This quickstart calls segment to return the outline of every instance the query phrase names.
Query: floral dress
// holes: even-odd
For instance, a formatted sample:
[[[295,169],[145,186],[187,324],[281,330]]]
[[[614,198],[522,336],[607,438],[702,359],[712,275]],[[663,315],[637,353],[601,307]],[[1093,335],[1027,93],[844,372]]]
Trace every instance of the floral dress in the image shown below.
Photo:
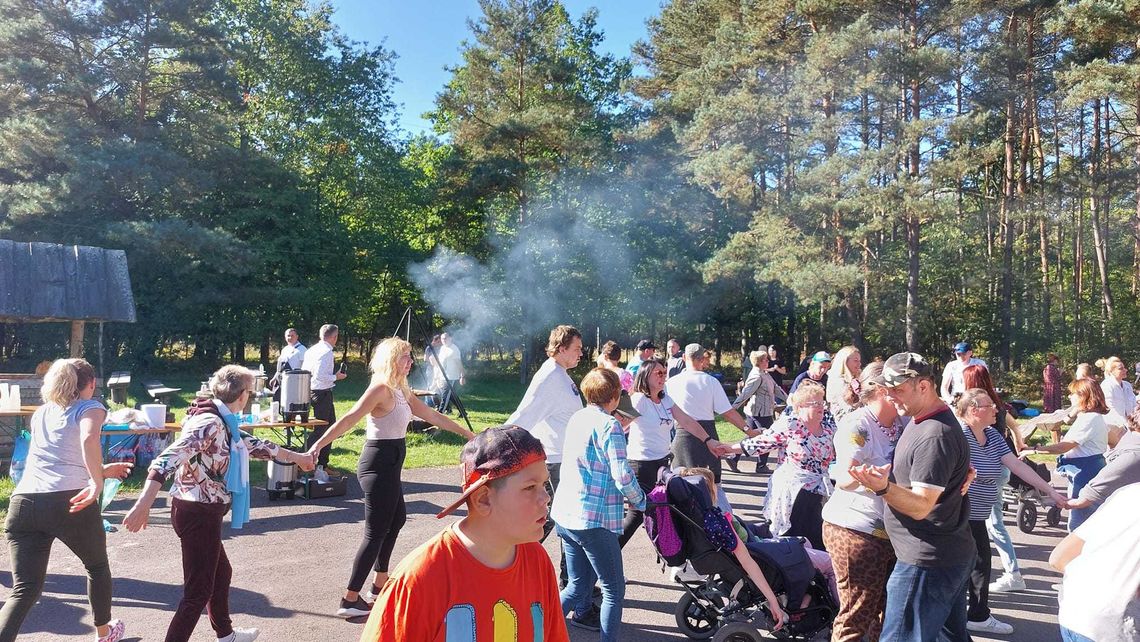
[[[819,435],[813,435],[808,427],[797,418],[792,418],[784,430],[778,430],[775,425],[761,434],[741,442],[742,450],[749,456],[782,448],[787,456],[772,475],[769,484],[769,497],[764,510],[773,534],[782,535],[790,528],[792,510],[801,489],[826,497],[831,494],[832,487],[827,473],[830,463],[835,459],[834,424],[822,423]]]

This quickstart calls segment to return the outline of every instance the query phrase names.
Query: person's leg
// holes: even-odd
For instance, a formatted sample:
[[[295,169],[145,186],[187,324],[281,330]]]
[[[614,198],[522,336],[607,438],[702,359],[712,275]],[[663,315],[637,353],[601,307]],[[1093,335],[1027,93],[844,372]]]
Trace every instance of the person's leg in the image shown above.
[[[188,642],[196,626],[202,611],[209,603],[213,594],[215,575],[221,550],[221,526],[225,508],[224,504],[207,504],[177,499],[171,499],[171,524],[180,541],[184,582],[184,593],[167,630],[165,642]]]
[[[824,522],[823,530],[824,540],[831,558],[840,595],[840,609],[832,625],[832,642],[877,642],[882,628],[882,620],[885,604],[887,579],[895,562],[895,556],[890,541]]]
[[[86,570],[88,578],[88,596],[97,629],[106,625],[111,619],[112,587],[112,577],[108,560],[106,544],[106,533],[103,528],[101,512],[97,502],[77,513],[69,514],[67,504],[59,505],[59,525],[56,535],[82,562]]]
[[[602,591],[602,600],[600,612],[601,632],[601,641],[608,642],[619,639],[619,634],[625,590],[625,579],[621,551],[617,541],[617,535],[604,528],[594,528],[576,533],[590,565],[597,577]]]
[[[365,496],[365,534],[356,554],[347,588],[345,599],[351,602],[355,600],[371,570],[386,572],[396,537],[406,520],[406,511],[403,505],[401,474],[405,448],[403,440],[378,440],[367,442],[362,452],[358,467],[358,477]]]
[[[1063,626],[1060,626],[1061,637],[1063,642],[1096,642],[1094,640],[1074,631],[1068,629]]]
[[[790,517],[790,526],[785,535],[790,536],[801,536],[807,538],[813,547],[818,550],[826,550],[822,530],[823,523],[822,516],[823,497],[802,488],[795,499]]]
[[[548,463],[547,467],[549,478],[547,485],[547,490],[552,500],[559,485],[560,468],[561,463]],[[560,544],[559,581],[560,588],[566,588],[568,580],[568,572],[565,549]],[[555,528],[555,523],[550,517],[548,512],[547,520],[544,525],[544,533],[540,543],[545,541],[546,539]]]
[[[770,453],[765,452],[756,456],[756,473],[766,472]],[[760,416],[754,418],[759,430],[764,430],[772,426],[774,422],[774,416]]]
[[[572,531],[556,526],[555,530],[562,543],[562,548],[568,568],[568,581],[560,593],[560,600],[564,615],[574,612],[576,617],[580,617],[590,610],[592,589],[598,578],[586,554],[580,535],[585,531]]]
[[[887,599],[880,642],[927,642],[943,638],[953,642],[966,642],[970,639],[965,627],[966,617],[965,592],[973,560],[950,567],[919,567],[900,561],[896,563],[887,582]]]
[[[232,578],[232,567],[229,561],[223,545],[219,542],[219,552],[214,577],[212,592],[206,606],[208,618],[217,638],[222,639],[234,632],[230,616],[229,603],[229,595]]]
[[[972,563],[967,562],[961,565],[949,567],[940,570],[939,590],[944,590],[950,587],[957,587],[946,593],[936,592],[933,599],[941,601],[951,607],[945,617],[944,624],[938,634],[938,641],[943,642],[971,642],[971,637],[968,630],[967,603],[968,586],[970,582]]]
[[[649,493],[656,484],[659,469],[666,464],[667,458],[648,461],[640,461],[630,460],[629,463],[636,479],[644,492]],[[623,548],[633,536],[644,521],[644,512],[633,508],[627,505],[623,527],[623,531],[619,538],[619,545]]]
[[[14,642],[24,620],[41,595],[46,577],[53,537],[37,527],[35,495],[15,495],[11,497],[5,528],[11,557],[13,581],[12,590],[0,610],[0,642]]]
[[[991,551],[985,522],[981,520],[970,520],[969,525],[976,544],[976,557],[970,576],[968,591],[968,620],[972,622],[983,622],[989,619],[990,615],[988,604],[988,589],[990,581],[991,567]]]
[[[332,389],[316,390],[311,392],[311,413],[314,419],[326,421],[331,426],[336,420]],[[327,426],[313,428],[306,439],[306,449],[311,448],[326,432]],[[331,449],[331,444],[321,450],[318,456],[317,466],[327,467]]]
[[[1010,534],[1005,525],[1002,504],[1002,497],[1004,486],[1008,483],[1010,476],[1008,469],[1004,469],[1003,475],[998,481],[998,497],[991,508],[991,513],[986,522],[988,533],[997,550],[1005,573],[1009,575],[1019,575],[1020,571],[1018,560]]]

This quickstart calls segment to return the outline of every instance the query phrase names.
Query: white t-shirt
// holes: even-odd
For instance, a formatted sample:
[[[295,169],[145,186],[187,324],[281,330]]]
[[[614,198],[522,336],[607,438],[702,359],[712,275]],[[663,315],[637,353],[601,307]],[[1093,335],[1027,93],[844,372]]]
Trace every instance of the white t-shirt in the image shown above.
[[[282,370],[284,364],[288,364],[289,369],[299,369],[302,367],[304,356],[307,350],[304,345],[299,342],[292,345],[286,345],[282,350],[278,360],[278,370]]]
[[[1140,484],[1131,484],[1118,490],[1073,533],[1084,541],[1082,552],[1066,566],[1059,602],[1058,622],[1061,626],[1098,642],[1135,642],[1140,639],[1140,600],[1136,597],[1140,586],[1140,512],[1134,508],[1140,504]]]
[[[553,464],[561,462],[567,424],[573,414],[584,407],[578,388],[566,371],[549,357],[536,373],[518,407],[505,423],[521,426],[541,441],[546,454],[547,462]]]
[[[631,397],[634,408],[642,415],[630,423],[627,450],[627,459],[635,461],[651,461],[665,458],[670,452],[672,439],[676,426],[672,411],[674,403],[667,395],[663,396],[661,403],[655,403],[649,396],[635,392]]]
[[[945,391],[947,386],[946,382],[949,381],[949,393],[945,398],[951,398],[956,393],[965,391],[965,387],[963,373],[965,368],[972,365],[979,365],[983,367],[987,367],[985,361],[976,357],[972,357],[967,363],[963,363],[960,359],[955,358],[948,363],[945,368],[942,377],[942,386],[941,390]]]
[[[438,350],[438,355],[444,372],[450,381],[458,381],[463,372],[462,359],[461,353],[457,346],[444,344]]]
[[[852,481],[848,471],[853,461],[871,465],[880,466],[891,463],[896,444],[910,418],[897,418],[893,425],[883,429],[872,409],[864,407],[855,410],[848,414],[840,421],[834,437],[836,456],[832,474],[837,483],[834,493],[824,506],[822,515],[824,520],[835,525],[883,538],[887,538],[883,516],[885,501],[859,485],[851,491],[840,489],[839,485]]]
[[[1078,414],[1068,432],[1063,436],[1062,441],[1075,443],[1078,445],[1064,455],[1069,458],[1079,458],[1102,454],[1108,450],[1108,428],[1103,415],[1095,412],[1083,412]]]
[[[728,412],[732,406],[719,380],[702,371],[686,370],[666,381],[666,393],[685,414],[697,421],[714,421],[717,415]]]
[[[1126,381],[1117,382],[1114,377],[1108,376],[1100,384],[1109,408],[1124,417],[1128,417],[1135,410],[1137,397],[1130,383]]]

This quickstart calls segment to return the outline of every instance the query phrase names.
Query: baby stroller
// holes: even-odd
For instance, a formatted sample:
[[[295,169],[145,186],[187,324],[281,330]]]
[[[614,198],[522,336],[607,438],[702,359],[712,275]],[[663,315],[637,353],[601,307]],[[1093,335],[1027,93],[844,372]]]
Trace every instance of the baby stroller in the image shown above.
[[[1049,526],[1054,527],[1059,526],[1061,519],[1061,508],[1051,504],[1038,490],[1013,474],[1003,496],[1003,508],[1007,508],[1010,503],[1016,504],[1016,522],[1020,531],[1030,535],[1036,527],[1039,513],[1038,506],[1047,507],[1045,514],[1045,521]],[[1025,463],[1036,471],[1039,476],[1046,481],[1051,481],[1051,474],[1045,463],[1026,460]]]
[[[658,486],[649,496],[656,502],[647,506],[645,527],[662,560],[669,566],[680,566],[685,563],[704,578],[698,579],[680,574],[676,580],[685,591],[674,610],[678,627],[689,638],[701,640],[714,638],[716,642],[749,642],[774,636],[778,639],[793,640],[827,639],[838,608],[827,581],[813,566],[800,538],[789,537],[771,538],[749,541],[746,546],[790,618],[780,630],[772,631],[774,623],[763,594],[752,582],[731,551],[717,545],[705,530],[708,520],[725,519],[723,512],[712,504],[706,481],[699,476],[683,477],[664,471]],[[806,606],[800,607],[806,594],[809,598]],[[661,532],[673,530],[672,537]]]

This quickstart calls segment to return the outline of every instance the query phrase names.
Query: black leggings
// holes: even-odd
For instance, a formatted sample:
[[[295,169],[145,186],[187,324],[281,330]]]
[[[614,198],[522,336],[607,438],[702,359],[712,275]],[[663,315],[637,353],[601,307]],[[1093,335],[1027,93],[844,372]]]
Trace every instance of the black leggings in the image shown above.
[[[670,458],[666,457],[661,459],[646,461],[629,460],[628,462],[639,484],[645,493],[649,493],[656,485],[659,468],[668,464]],[[624,547],[644,521],[644,512],[627,505],[623,525],[623,531],[619,538],[619,546]]]
[[[406,452],[406,440],[402,439],[368,440],[363,448],[358,466],[358,478],[365,495],[365,537],[357,552],[347,590],[359,592],[367,578],[370,568],[378,572],[387,572],[397,537],[406,520],[406,507],[402,489],[401,474]]]
[[[972,622],[983,622],[989,619],[991,614],[988,604],[988,597],[991,574],[992,555],[989,536],[985,520],[969,520],[969,526],[976,545],[976,556],[974,568],[971,570],[968,594],[968,620]]]
[[[6,525],[12,564],[13,580],[12,591],[0,611],[0,641],[9,642],[15,640],[25,617],[41,595],[44,586],[52,544],[58,538],[80,558],[88,574],[88,595],[96,626],[106,625],[111,620],[112,580],[106,549],[106,536],[98,503],[92,504],[77,513],[70,513],[70,499],[78,490],[12,495]]]

